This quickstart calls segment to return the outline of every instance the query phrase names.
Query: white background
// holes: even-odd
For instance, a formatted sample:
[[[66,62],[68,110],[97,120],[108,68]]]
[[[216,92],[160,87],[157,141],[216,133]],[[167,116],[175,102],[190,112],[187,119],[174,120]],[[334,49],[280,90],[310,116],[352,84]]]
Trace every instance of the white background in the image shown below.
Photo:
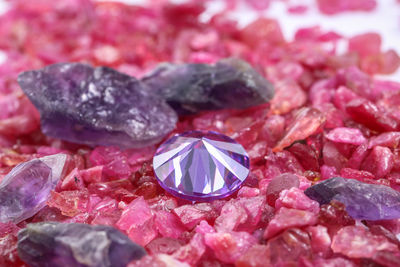
[[[296,30],[301,27],[321,25],[322,29],[335,31],[345,36],[352,36],[359,33],[363,33],[371,31],[376,32],[381,34],[383,41],[383,49],[393,48],[400,54],[400,4],[395,0],[377,0],[378,4],[377,9],[372,12],[354,12],[344,13],[332,16],[327,16],[320,13],[315,4],[316,0],[275,0],[268,9],[260,13],[249,8],[243,4],[238,7],[236,11],[232,13],[232,17],[238,20],[240,26],[244,26],[260,15],[271,17],[279,20],[285,36],[288,40],[292,39]],[[216,0],[207,2],[207,12],[202,17],[205,21],[213,14],[224,8],[223,1]],[[288,1],[292,4],[306,4],[309,8],[305,14],[300,15],[288,14],[286,10]],[[135,4],[145,4],[147,0],[120,0],[118,1]],[[388,78],[392,80],[400,81],[400,70]],[[7,5],[4,0],[0,0],[0,13],[7,9]],[[4,61],[4,56],[0,52],[0,61]],[[184,2],[184,0],[170,0],[173,2]],[[36,0],[26,0],[30,2]],[[346,45],[344,44],[343,50]]]

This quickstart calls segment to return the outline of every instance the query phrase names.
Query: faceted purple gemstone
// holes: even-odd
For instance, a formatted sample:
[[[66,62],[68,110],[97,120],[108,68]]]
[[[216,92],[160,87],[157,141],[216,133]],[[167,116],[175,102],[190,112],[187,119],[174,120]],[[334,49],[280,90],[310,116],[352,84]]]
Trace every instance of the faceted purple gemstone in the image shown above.
[[[306,189],[305,194],[310,198],[317,201],[321,204],[327,204],[332,200],[336,200],[344,204],[349,215],[355,219],[366,220],[381,220],[400,219],[400,192],[384,185],[368,184],[352,179],[347,179],[339,177],[335,177],[321,182]]]
[[[162,187],[170,193],[176,196],[195,201],[208,201],[225,197],[231,194],[237,190],[247,177],[249,173],[249,158],[243,147],[232,139],[224,135],[214,132],[189,131],[172,137],[159,147],[153,159],[153,165],[157,179]]]
[[[76,223],[43,222],[34,224],[28,224],[26,228],[22,230],[18,233],[18,245],[17,247],[19,256],[24,262],[33,267],[54,266],[99,267],[124,267],[133,260],[137,260],[146,255],[144,248],[130,240],[127,236],[111,226],[92,225]]]
[[[19,74],[18,81],[22,89],[40,112],[42,130],[46,135],[76,143],[94,146],[100,145],[107,146],[117,146],[121,148],[142,147],[157,143],[162,140],[164,136],[174,129],[177,119],[177,114],[168,106],[164,100],[148,91],[142,83],[133,77],[129,76],[107,67],[100,67],[94,68],[89,65],[78,63],[59,63],[51,65],[39,70],[29,71]]]
[[[62,174],[67,157],[65,154],[58,154],[33,160],[19,164],[6,175],[1,182],[0,187],[0,222],[5,223],[10,222],[18,223],[26,219],[31,217],[45,206],[51,191],[55,188]]]

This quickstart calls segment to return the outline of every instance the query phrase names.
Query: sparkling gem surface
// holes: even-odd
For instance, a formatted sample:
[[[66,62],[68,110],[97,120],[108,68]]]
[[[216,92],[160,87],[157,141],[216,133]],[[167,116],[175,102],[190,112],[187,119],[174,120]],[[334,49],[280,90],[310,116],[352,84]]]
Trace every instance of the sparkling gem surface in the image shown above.
[[[231,194],[237,190],[247,177],[249,173],[249,159],[246,152],[243,147],[232,139],[224,135],[214,132],[190,131],[172,137],[159,147],[153,159],[153,165],[156,176],[161,186],[171,194],[190,200],[197,201],[207,201],[222,198]]]

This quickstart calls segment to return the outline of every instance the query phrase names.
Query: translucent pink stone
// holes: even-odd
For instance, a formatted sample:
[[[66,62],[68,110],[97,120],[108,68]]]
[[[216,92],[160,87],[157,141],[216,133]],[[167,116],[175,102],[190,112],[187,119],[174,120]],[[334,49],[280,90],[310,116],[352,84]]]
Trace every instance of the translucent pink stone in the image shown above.
[[[360,130],[355,128],[338,127],[334,129],[327,134],[326,133],[326,138],[334,142],[351,144],[358,145],[362,144],[362,143],[366,142],[366,138],[365,138]]]
[[[173,195],[187,199],[197,201],[205,201],[217,199],[225,197],[231,194],[237,190],[247,177],[249,173],[249,159],[246,152],[243,147],[232,139],[219,133],[213,132],[190,131],[174,136],[161,145],[158,149],[153,159],[153,165],[156,176],[161,186],[166,190]]]
[[[390,242],[383,236],[374,235],[365,228],[361,226],[346,226],[338,231],[338,232],[333,238],[331,247],[332,247],[333,252],[343,254],[351,258],[372,258],[377,252],[385,250],[394,252],[398,250],[396,245]]]

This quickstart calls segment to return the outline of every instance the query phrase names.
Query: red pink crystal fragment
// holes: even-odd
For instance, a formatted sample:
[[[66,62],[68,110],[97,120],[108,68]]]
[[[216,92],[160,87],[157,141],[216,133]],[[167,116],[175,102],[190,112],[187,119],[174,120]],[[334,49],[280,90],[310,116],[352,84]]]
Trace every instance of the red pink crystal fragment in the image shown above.
[[[312,212],[303,210],[293,209],[282,207],[278,211],[273,218],[269,223],[265,231],[264,236],[266,238],[270,238],[283,230],[288,229],[295,227],[301,227],[316,224],[317,220],[316,214]]]
[[[323,13],[330,15],[347,11],[370,11],[376,8],[377,3],[376,0],[318,0],[317,2],[320,10]]]
[[[380,251],[397,252],[398,250],[397,246],[389,241],[384,237],[379,235],[375,235],[370,232],[362,226],[347,226],[338,231],[338,233],[333,237],[332,244],[332,248],[333,252],[338,253],[345,255],[351,258],[371,258]]]

